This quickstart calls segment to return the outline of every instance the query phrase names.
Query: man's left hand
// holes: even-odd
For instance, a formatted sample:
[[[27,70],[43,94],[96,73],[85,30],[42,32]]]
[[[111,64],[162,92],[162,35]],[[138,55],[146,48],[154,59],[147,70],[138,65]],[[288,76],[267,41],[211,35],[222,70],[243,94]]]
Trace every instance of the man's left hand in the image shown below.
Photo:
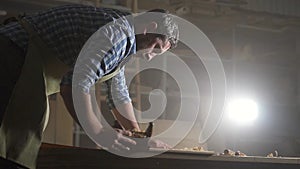
[[[167,149],[171,149],[172,147],[166,143],[160,140],[154,139],[151,138],[148,143],[149,148],[158,148]]]

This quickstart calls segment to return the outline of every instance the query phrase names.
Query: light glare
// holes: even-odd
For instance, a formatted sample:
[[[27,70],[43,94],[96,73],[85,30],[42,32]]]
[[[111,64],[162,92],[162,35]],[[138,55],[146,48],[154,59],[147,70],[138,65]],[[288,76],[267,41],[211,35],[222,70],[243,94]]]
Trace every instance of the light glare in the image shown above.
[[[240,124],[247,124],[251,123],[257,118],[258,114],[258,107],[256,103],[252,100],[248,99],[240,99],[232,101],[228,105],[228,110],[229,118],[234,121]]]

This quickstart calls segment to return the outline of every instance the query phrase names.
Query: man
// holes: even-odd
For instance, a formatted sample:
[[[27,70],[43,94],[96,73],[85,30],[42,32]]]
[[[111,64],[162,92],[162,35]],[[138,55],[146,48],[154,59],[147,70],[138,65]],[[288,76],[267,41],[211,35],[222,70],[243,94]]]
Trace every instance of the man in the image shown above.
[[[73,83],[73,91],[75,91],[77,100],[75,105],[79,103],[80,120],[84,120],[89,131],[94,135],[99,135],[100,141],[106,137],[107,131],[97,119],[91,104],[90,88],[99,80],[103,79],[119,69],[115,76],[105,81],[108,87],[108,103],[117,119],[124,129],[118,131],[110,141],[105,143],[104,147],[120,150],[128,150],[127,144],[137,144],[125,136],[130,134],[130,130],[140,130],[135,118],[124,75],[124,64],[138,51],[142,51],[142,56],[149,60],[175,46],[178,38],[178,28],[172,17],[163,10],[152,11],[162,13],[162,17],[155,21],[141,15],[131,20],[126,18],[127,13],[116,10],[77,5],[69,5],[51,9],[37,14],[24,17],[17,22],[10,23],[0,28],[1,58],[0,72],[2,81],[1,86],[1,104],[0,153],[2,157],[23,165],[30,168],[34,168],[43,130],[47,121],[48,95],[59,91],[59,86],[66,105],[73,118],[78,122],[73,103],[71,81],[75,62],[79,69],[75,69],[74,74],[76,79]],[[95,44],[97,49],[86,55],[79,53],[87,39],[95,32],[99,34],[100,43]],[[161,28],[167,34],[152,33]],[[109,23],[109,27],[99,28]],[[165,147],[165,144],[158,145],[156,147]],[[142,33],[136,36],[136,32]]]

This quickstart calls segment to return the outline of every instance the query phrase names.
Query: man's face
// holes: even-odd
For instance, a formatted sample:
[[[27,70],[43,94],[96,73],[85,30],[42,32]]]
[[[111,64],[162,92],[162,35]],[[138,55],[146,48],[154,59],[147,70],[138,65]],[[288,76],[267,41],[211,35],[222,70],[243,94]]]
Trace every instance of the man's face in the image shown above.
[[[151,35],[140,35],[144,37],[141,37],[137,38],[137,50],[139,50],[144,58],[149,61],[155,57],[155,56],[160,55],[167,51],[171,47],[171,43],[167,40],[164,40],[156,36],[149,34]]]

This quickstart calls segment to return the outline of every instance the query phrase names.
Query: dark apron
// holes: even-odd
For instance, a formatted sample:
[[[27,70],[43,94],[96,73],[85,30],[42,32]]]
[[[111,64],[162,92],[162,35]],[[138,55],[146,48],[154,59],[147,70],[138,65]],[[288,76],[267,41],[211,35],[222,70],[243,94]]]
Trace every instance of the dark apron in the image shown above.
[[[49,112],[48,95],[55,93],[59,91],[59,85],[61,78],[69,69],[69,67],[58,60],[55,53],[47,47],[47,46],[39,37],[31,25],[24,20],[20,20],[20,22],[29,35],[29,41],[28,50],[22,70],[22,71],[13,91],[4,116],[0,131],[0,156],[30,168],[35,168],[37,157],[41,143],[43,130],[45,129],[48,119]]]
[[[62,77],[70,68],[57,59],[55,52],[48,48],[46,44],[41,40],[31,25],[24,20],[19,20],[20,23],[29,35],[29,43],[27,53],[22,71],[13,91],[4,116],[0,130],[0,156],[30,168],[35,168],[38,154],[41,143],[43,131],[47,125],[49,113],[48,96],[59,91],[59,84]],[[97,82],[103,82],[108,80],[118,74],[120,70],[127,62],[132,57],[126,57],[115,69],[115,70],[104,76]]]

